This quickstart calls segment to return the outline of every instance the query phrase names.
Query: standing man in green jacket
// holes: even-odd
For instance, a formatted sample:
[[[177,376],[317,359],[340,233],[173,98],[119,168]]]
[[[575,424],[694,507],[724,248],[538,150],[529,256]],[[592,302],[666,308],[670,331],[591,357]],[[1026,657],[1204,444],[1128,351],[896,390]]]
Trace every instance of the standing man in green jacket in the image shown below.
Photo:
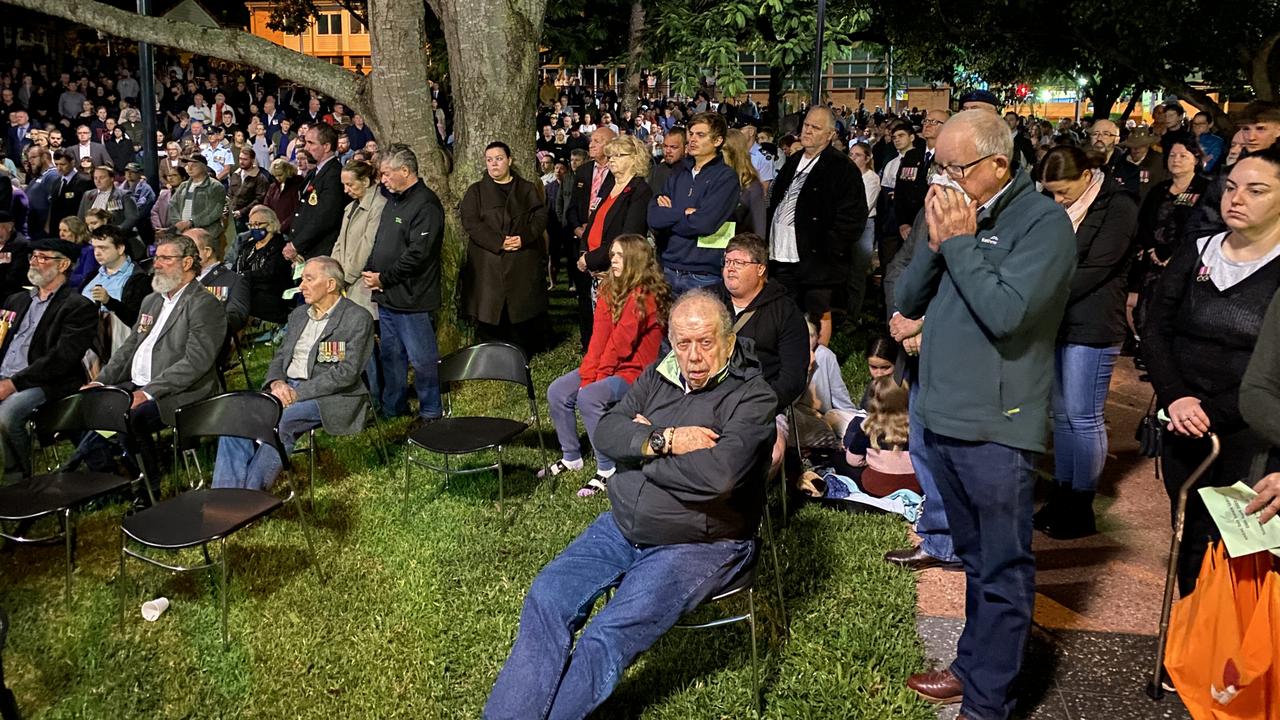
[[[946,186],[932,185],[925,199],[925,217],[929,230],[895,289],[899,312],[911,320],[929,316],[924,326],[918,395],[911,419],[923,422],[926,464],[940,490],[958,555],[966,572],[966,625],[958,643],[957,658],[948,669],[911,676],[907,685],[927,700],[940,703],[962,702],[961,718],[1003,720],[1013,710],[1008,691],[1018,673],[1033,611],[1035,567],[1031,546],[1035,460],[1046,448],[1055,338],[1064,310],[1075,262],[1075,238],[1066,212],[1036,190],[1026,172],[1012,170],[1013,141],[1000,116],[976,109],[957,114],[945,124],[936,144],[935,161],[945,175]]]

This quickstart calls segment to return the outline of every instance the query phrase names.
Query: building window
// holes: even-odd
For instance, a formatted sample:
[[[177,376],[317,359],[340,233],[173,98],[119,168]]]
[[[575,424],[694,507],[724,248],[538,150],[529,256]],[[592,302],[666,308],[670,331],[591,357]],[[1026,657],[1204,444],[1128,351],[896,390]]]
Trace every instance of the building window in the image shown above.
[[[355,16],[351,15],[349,20],[350,34],[355,35],[360,35],[367,34],[368,31],[364,24]]]
[[[359,66],[365,68],[369,68],[371,65],[371,60],[370,56],[352,56],[349,58],[351,66]]]
[[[341,35],[343,23],[341,13],[322,13],[317,16],[315,24],[316,33],[320,35]]]

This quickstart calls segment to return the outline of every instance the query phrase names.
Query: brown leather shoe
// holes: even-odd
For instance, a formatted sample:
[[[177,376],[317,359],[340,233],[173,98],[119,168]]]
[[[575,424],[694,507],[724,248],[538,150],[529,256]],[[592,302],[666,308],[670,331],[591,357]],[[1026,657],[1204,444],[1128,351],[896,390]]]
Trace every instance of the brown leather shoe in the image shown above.
[[[893,550],[886,553],[884,557],[885,561],[891,564],[911,570],[918,571],[933,568],[939,568],[950,571],[963,571],[963,564],[958,561],[946,562],[930,555],[919,546],[910,548]]]
[[[909,677],[907,681],[907,686],[927,701],[937,704],[952,704],[961,702],[963,695],[963,686],[958,677],[948,669],[916,674]]]

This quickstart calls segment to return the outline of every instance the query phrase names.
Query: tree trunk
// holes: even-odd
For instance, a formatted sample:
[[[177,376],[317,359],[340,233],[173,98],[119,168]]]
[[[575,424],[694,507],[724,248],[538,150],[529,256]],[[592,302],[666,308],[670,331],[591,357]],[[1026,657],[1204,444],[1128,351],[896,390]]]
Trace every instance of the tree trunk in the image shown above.
[[[1267,37],[1257,51],[1252,54],[1249,65],[1246,70],[1255,94],[1258,100],[1272,101],[1276,99],[1276,89],[1270,73],[1270,58],[1280,39],[1280,30]]]
[[[628,42],[627,67],[628,72],[622,98],[623,108],[638,111],[639,107],[639,98],[643,94],[641,70],[644,54],[645,11],[642,0],[632,0],[629,25]]]
[[[1132,91],[1130,98],[1126,106],[1116,125],[1123,127],[1127,122],[1144,90],[1141,86],[1135,86]]]

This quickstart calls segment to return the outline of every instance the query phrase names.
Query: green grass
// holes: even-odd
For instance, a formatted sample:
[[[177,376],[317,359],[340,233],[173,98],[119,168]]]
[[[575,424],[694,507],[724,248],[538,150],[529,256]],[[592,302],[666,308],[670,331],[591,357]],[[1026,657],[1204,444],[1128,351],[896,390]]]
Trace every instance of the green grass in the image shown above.
[[[104,509],[82,518],[72,607],[62,601],[62,547],[21,548],[0,555],[0,603],[11,613],[12,627],[5,656],[6,678],[30,718],[477,718],[515,634],[522,599],[536,572],[608,505],[604,500],[581,501],[572,495],[587,471],[563,477],[554,496],[532,474],[538,462],[537,439],[530,433],[506,453],[508,500],[497,510],[494,474],[457,477],[442,491],[438,477],[416,469],[407,519],[402,516],[401,422],[388,428],[394,439],[391,466],[380,466],[369,435],[322,442],[312,525],[329,580],[323,583],[310,563],[293,508],[233,538],[231,546],[231,646],[222,650],[213,580],[202,573],[176,577],[131,561],[123,624],[117,606],[120,507]],[[806,506],[778,536],[791,637],[782,637],[769,564],[758,594],[763,606],[761,653],[768,718],[931,718],[932,712],[902,684],[924,661],[915,629],[915,578],[881,562],[882,553],[905,542],[905,524],[883,516],[849,515]],[[750,718],[750,648],[745,624],[713,630],[671,632],[632,668],[596,718]],[[539,389],[577,362],[575,339],[534,360],[535,379]],[[487,384],[458,398],[461,413],[521,406],[499,388]],[[173,605],[157,623],[145,623],[139,615],[140,602],[164,594]],[[852,349],[845,369],[856,373],[861,359]],[[548,454],[555,457],[554,436],[547,426]],[[850,376],[854,397],[863,381]]]

